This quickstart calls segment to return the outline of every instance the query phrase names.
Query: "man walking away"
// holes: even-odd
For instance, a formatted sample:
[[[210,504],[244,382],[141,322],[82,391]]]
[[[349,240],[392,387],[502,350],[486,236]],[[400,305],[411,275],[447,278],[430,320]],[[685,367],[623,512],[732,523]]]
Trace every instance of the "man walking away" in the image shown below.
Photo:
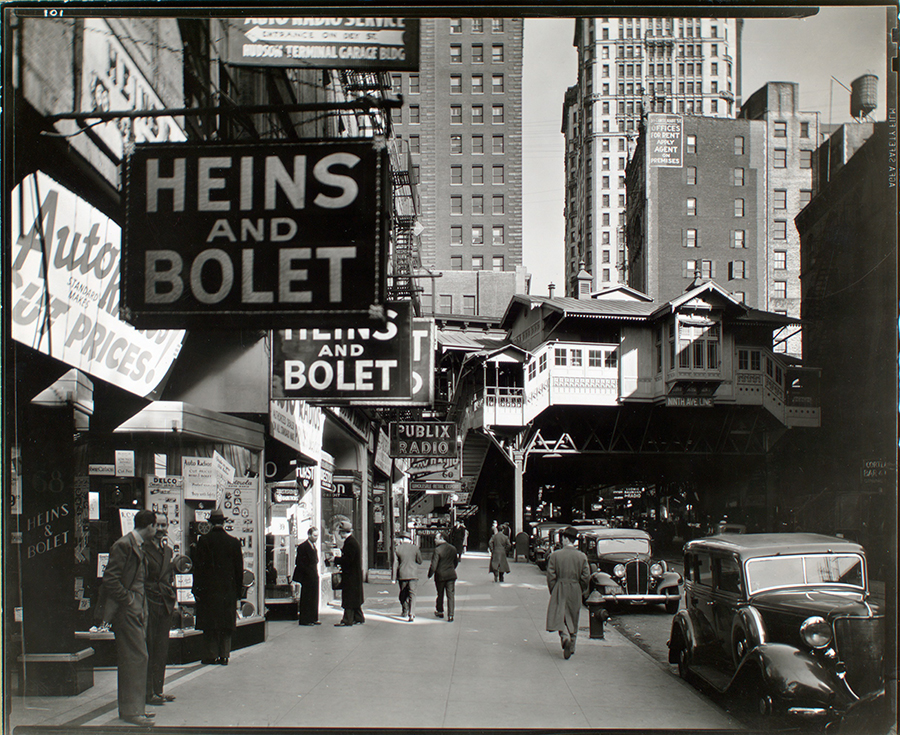
[[[152,725],[154,714],[146,712],[145,703],[146,698],[148,658],[145,628],[146,612],[144,555],[141,547],[156,533],[156,514],[149,510],[140,510],[134,517],[134,529],[117,540],[111,547],[100,590],[98,606],[103,622],[111,625],[115,637],[117,660],[117,695],[119,718],[132,724]]]
[[[237,602],[243,586],[243,561],[240,541],[227,533],[224,529],[225,514],[218,508],[211,512],[209,519],[212,528],[198,540],[194,554],[193,579],[192,591],[196,601],[196,627],[202,631],[207,654],[200,663],[227,665],[229,661],[232,635],[236,626]]]
[[[364,597],[361,549],[359,543],[352,535],[352,524],[346,520],[341,520],[338,526],[337,532],[342,544],[341,554],[336,560],[340,567],[342,575],[342,605],[344,613],[341,621],[334,626],[338,627],[347,627],[357,624],[365,624],[365,617],[362,608]]]
[[[176,605],[176,595],[174,581],[175,570],[172,564],[173,553],[166,543],[168,520],[164,513],[156,513],[155,535],[143,547],[146,565],[145,589],[147,598],[148,614],[147,633],[148,667],[146,694],[146,703],[152,705],[161,705],[175,700],[175,696],[163,692],[172,616]]]
[[[583,594],[588,587],[590,576],[590,570],[586,555],[574,546],[578,537],[577,529],[568,525],[562,532],[562,548],[552,552],[548,558],[546,574],[550,597],[547,613],[546,630],[559,632],[565,660],[574,654]]]
[[[458,564],[459,558],[456,548],[446,540],[443,533],[439,532],[434,539],[436,544],[428,573],[429,578],[434,577],[437,593],[435,614],[439,619],[444,617],[444,597],[446,592],[447,608],[447,619],[449,623],[454,620],[455,604],[455,582],[457,578],[456,568]]]
[[[318,625],[319,589],[318,557],[316,549],[318,534],[317,528],[311,526],[307,532],[307,540],[298,546],[295,559],[295,566],[292,577],[293,581],[300,584],[299,613],[299,625],[307,626]]]
[[[399,533],[398,542],[395,548],[393,565],[394,577],[400,586],[399,599],[401,606],[401,615],[407,618],[409,622],[413,622],[415,618],[415,606],[417,594],[418,568],[423,561],[419,547],[412,543],[407,533]]]

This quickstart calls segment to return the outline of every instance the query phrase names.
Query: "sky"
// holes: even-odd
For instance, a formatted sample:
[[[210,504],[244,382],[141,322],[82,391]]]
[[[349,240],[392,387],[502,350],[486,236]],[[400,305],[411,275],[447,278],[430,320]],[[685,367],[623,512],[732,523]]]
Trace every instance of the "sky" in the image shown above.
[[[850,122],[849,93],[840,84],[847,86],[863,73],[878,75],[878,107],[873,114],[876,120],[886,119],[886,10],[884,6],[822,7],[816,15],[805,19],[746,19],[742,39],[742,100],[771,80],[798,82],[802,111],[820,111],[820,124]],[[561,132],[564,91],[577,82],[577,57],[573,42],[574,20],[570,18],[525,19],[523,81],[524,217],[524,263],[532,277],[531,294],[546,295],[551,281],[556,287],[555,296],[564,296],[564,138]]]

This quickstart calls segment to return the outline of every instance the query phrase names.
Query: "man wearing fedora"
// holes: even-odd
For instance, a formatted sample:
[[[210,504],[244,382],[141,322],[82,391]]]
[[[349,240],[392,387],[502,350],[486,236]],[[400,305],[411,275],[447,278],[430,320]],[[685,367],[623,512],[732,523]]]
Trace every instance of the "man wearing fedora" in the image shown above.
[[[361,548],[359,542],[352,536],[352,524],[346,520],[341,520],[337,527],[337,535],[342,544],[341,554],[336,560],[340,567],[342,578],[341,594],[343,613],[342,620],[334,626],[338,627],[347,627],[366,622],[362,607],[364,596]]]
[[[409,535],[405,532],[400,532],[397,537],[398,542],[395,546],[393,567],[394,579],[400,584],[399,599],[401,606],[401,616],[406,618],[410,622],[414,622],[417,593],[418,569],[423,560],[419,547],[411,542]]]
[[[232,635],[236,625],[237,604],[243,585],[243,559],[240,541],[227,533],[224,528],[225,514],[217,507],[209,516],[210,530],[197,541],[193,556],[193,581],[192,592],[196,601],[196,628],[203,631],[206,654],[200,663],[227,665],[229,660]]]
[[[590,569],[586,555],[575,547],[579,532],[572,526],[567,526],[561,533],[563,547],[551,553],[548,559],[546,574],[550,597],[547,613],[546,626],[547,631],[558,631],[565,659],[569,659],[574,653],[583,593],[587,590],[590,578]]]

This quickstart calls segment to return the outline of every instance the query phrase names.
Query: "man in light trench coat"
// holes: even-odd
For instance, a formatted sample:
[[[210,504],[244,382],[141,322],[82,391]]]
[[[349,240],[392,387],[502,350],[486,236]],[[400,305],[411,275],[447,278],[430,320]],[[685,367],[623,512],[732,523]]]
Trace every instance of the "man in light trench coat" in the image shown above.
[[[578,536],[577,528],[568,525],[561,533],[563,546],[549,555],[546,574],[550,597],[547,614],[546,630],[559,632],[565,660],[574,654],[583,594],[587,590],[590,578],[590,570],[586,555],[575,547]]]

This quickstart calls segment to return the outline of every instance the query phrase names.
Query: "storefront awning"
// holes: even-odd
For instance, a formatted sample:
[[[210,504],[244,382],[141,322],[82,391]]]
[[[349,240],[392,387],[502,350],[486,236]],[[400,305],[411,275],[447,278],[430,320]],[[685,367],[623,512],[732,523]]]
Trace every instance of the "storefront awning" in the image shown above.
[[[225,414],[212,411],[186,403],[171,401],[158,401],[152,403],[115,429],[113,433],[179,433],[185,436],[233,444],[254,450],[261,450],[264,446],[265,431],[262,425]]]

